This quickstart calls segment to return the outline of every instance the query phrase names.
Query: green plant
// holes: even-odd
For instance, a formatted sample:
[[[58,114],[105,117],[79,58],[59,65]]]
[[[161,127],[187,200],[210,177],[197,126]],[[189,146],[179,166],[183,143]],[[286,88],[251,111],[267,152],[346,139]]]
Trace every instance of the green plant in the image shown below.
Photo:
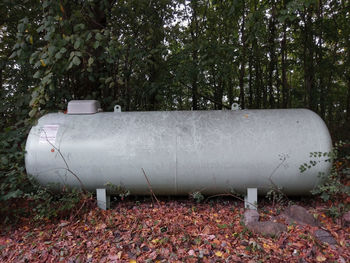
[[[276,188],[278,189],[274,189],[274,188],[269,190],[266,195],[266,198],[272,202],[273,206],[276,204],[283,204],[287,202],[288,202],[285,195],[282,191],[282,188],[280,187]]]
[[[341,217],[346,210],[346,205],[342,203],[338,203],[340,204],[330,206],[330,207],[326,209],[325,213],[330,217],[337,218]]]
[[[115,185],[109,182],[108,182],[104,185],[107,187],[107,191],[112,195],[116,195],[120,197],[122,201],[123,199],[130,195],[130,191],[128,190],[123,186],[119,185]]]
[[[321,172],[319,175],[321,178],[322,183],[312,190],[312,194],[319,195],[321,199],[325,202],[331,200],[334,205],[327,209],[326,213],[333,217],[338,217],[345,211],[349,210],[349,204],[344,204],[344,200],[346,200],[350,195],[350,187],[346,184],[350,179],[350,171],[349,167],[350,163],[350,154],[348,150],[349,146],[348,142],[338,141],[334,146],[331,152],[327,153],[316,152],[310,153],[310,158],[312,158],[309,163],[305,163],[301,165],[299,169],[301,173],[302,173],[321,162],[321,157],[323,160],[326,156],[328,158],[322,161],[333,163],[330,173],[327,175]]]
[[[29,182],[25,173],[24,164],[24,143],[27,132],[26,127],[11,126],[4,129],[0,134],[0,201],[7,201],[11,199],[18,198],[22,197],[27,188],[30,187]]]
[[[36,184],[36,189],[31,193],[25,195],[26,199],[31,201],[32,210],[35,214],[33,219],[38,221],[43,220],[58,218],[68,218],[80,213],[87,203],[88,200],[92,200],[91,194],[75,188],[71,189],[63,187],[61,192],[52,192],[49,187],[45,187]]]
[[[202,193],[198,191],[196,191],[190,194],[190,198],[194,200],[198,203],[201,203],[204,199],[204,197]]]

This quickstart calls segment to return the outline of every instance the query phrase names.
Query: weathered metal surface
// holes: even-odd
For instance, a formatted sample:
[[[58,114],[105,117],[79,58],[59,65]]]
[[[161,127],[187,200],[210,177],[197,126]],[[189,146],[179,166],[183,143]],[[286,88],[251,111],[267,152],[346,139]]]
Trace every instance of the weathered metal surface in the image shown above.
[[[133,194],[145,194],[150,192],[142,170],[144,169],[155,193],[167,195],[186,194],[196,191],[200,191],[205,194],[224,193],[233,189],[244,192],[249,188],[258,188],[259,193],[263,193],[271,189],[271,180],[288,194],[295,195],[308,193],[320,181],[319,172],[329,173],[330,164],[321,158],[319,164],[303,173],[299,171],[300,165],[310,160],[310,152],[329,152],[331,148],[331,140],[327,127],[318,115],[306,109],[280,109],[276,110],[201,111],[137,112],[105,112],[88,115],[49,114],[42,117],[31,131],[28,137],[25,157],[27,173],[33,175],[43,184],[54,183],[67,184],[71,186],[80,186],[78,180],[67,171],[65,163],[57,150],[61,152],[70,169],[80,178],[86,188],[93,190],[104,187],[107,182],[125,187]]]

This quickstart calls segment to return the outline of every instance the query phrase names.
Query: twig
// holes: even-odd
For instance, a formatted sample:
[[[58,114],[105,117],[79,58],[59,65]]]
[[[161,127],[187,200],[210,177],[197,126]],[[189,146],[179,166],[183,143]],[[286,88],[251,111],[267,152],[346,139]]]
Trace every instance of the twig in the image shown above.
[[[84,197],[82,205],[80,207],[74,215],[71,215],[70,220],[72,221],[80,212],[85,205],[86,204],[86,200]]]
[[[64,162],[66,166],[65,170],[66,169],[69,172],[78,180],[81,185],[82,190],[83,190],[85,194],[87,191],[84,185],[78,176],[78,175],[73,172],[70,168],[66,160],[61,152],[59,148],[58,148],[48,140],[47,134],[45,130],[46,129],[42,129],[42,130],[45,134],[46,141],[58,152]]]
[[[146,178],[147,183],[152,196],[154,197],[160,207],[160,203],[159,201],[155,195],[152,189],[151,185],[147,176],[143,168],[141,168],[145,178]]]
[[[254,204],[251,203],[236,195],[230,193],[227,193],[223,194],[218,194],[207,197],[206,201],[207,200],[211,198],[222,196],[231,196],[237,199],[249,204],[253,206],[257,209],[258,207]]]
[[[272,184],[273,190],[274,190],[278,192],[284,196],[288,201],[289,199],[286,194],[281,191],[277,185],[273,182],[272,177],[277,170],[279,169],[286,160],[288,158],[285,156],[283,156],[283,159],[281,161],[275,168],[270,175],[268,179],[269,179],[270,183]],[[274,200],[273,202],[273,207],[274,205]]]

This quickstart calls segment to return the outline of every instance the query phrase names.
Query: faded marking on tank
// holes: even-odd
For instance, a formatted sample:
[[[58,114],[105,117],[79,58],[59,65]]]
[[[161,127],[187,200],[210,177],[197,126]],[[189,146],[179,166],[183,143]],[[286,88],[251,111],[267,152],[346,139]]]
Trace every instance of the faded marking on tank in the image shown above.
[[[59,125],[55,124],[45,124],[41,129],[39,141],[39,143],[49,143],[54,144],[56,140],[56,136],[59,128]]]

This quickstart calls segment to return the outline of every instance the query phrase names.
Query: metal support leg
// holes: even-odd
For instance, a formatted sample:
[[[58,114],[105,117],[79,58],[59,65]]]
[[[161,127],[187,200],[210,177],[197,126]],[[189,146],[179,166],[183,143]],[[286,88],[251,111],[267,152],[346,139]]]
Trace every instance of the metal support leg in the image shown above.
[[[245,208],[250,209],[255,209],[256,211],[257,207],[258,196],[257,193],[257,188],[247,188],[247,195],[245,197]]]
[[[107,195],[106,189],[96,189],[97,205],[100,209],[106,210],[110,208],[110,197],[111,196]]]

